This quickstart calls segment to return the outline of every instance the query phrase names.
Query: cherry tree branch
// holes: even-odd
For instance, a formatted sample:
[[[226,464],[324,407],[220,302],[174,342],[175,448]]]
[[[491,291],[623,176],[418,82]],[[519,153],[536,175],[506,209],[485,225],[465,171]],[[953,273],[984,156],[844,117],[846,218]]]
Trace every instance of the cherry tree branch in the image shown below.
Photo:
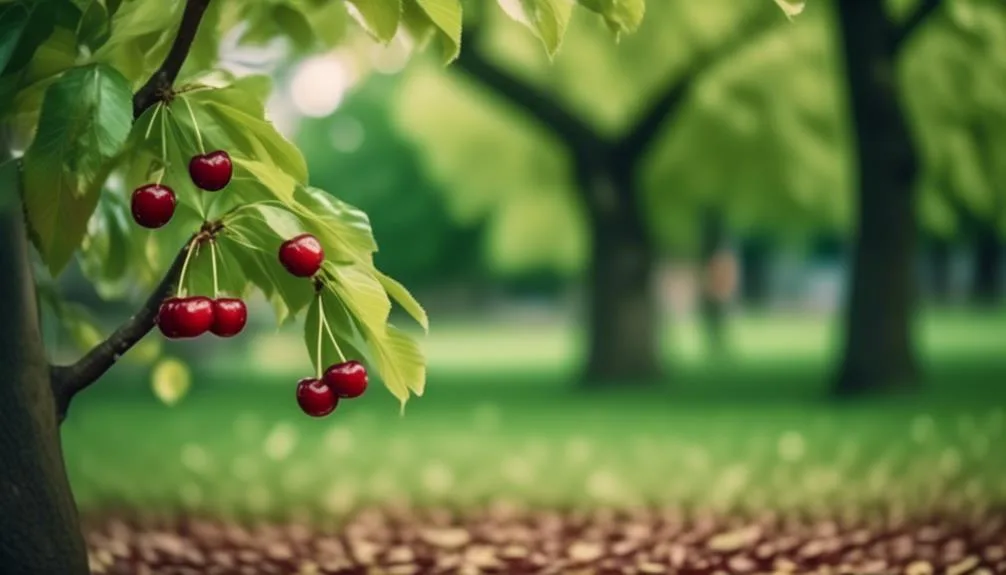
[[[685,102],[692,88],[706,72],[736,53],[759,36],[788,21],[774,9],[764,10],[741,26],[740,30],[730,34],[728,39],[716,46],[699,54],[682,73],[674,75],[616,144],[616,153],[634,169],[654,140],[658,136],[665,121],[677,112]]]
[[[64,419],[70,402],[75,395],[96,381],[155,326],[157,314],[161,303],[174,292],[187,253],[200,238],[200,234],[195,234],[178,253],[161,281],[150,294],[138,311],[119,327],[106,339],[93,348],[76,363],[66,366],[50,366],[52,388],[60,422]]]
[[[162,279],[138,311],[110,335],[75,363],[67,366],[50,366],[51,384],[59,420],[64,420],[71,400],[75,395],[95,382],[154,327],[161,302],[174,292],[187,252],[205,232],[201,231],[191,238],[179,252]],[[133,109],[134,119],[163,98],[173,85],[188,55],[203,16],[211,0],[187,0],[176,36],[163,62],[133,97]]]
[[[594,129],[583,120],[570,112],[553,96],[508,71],[486,57],[478,44],[478,32],[475,26],[470,26],[466,31],[469,37],[454,66],[478,83],[491,90],[493,94],[504,99],[519,108],[568,146],[574,148],[586,145],[596,145],[601,139]]]
[[[917,30],[942,4],[942,0],[920,0],[918,5],[905,21],[896,26],[892,43],[892,52],[896,53],[903,45]]]
[[[154,72],[148,80],[135,94],[133,100],[133,107],[134,119],[139,117],[144,111],[163,98],[164,93],[171,88],[186,59],[196,35],[201,20],[211,0],[187,0],[178,31],[167,55],[160,67]]]

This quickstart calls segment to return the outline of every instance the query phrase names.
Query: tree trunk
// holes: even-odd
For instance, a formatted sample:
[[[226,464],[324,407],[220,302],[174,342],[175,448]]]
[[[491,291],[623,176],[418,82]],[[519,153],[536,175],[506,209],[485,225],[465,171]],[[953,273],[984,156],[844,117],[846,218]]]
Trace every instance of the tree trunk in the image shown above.
[[[915,150],[898,100],[893,52],[893,31],[882,2],[843,1],[837,3],[849,85],[858,164],[858,235],[853,257],[850,297],[847,311],[844,353],[836,384],[836,393],[847,394],[915,384],[918,375],[912,328],[915,293],[914,261],[917,231],[914,209]]]
[[[998,301],[1001,291],[1002,276],[1003,244],[992,224],[983,224],[976,234],[974,252],[974,272],[972,284],[972,297],[975,302],[982,305],[989,305],[994,304]]]
[[[588,355],[584,382],[590,386],[632,383],[653,383],[660,375],[660,315],[653,287],[654,273],[654,253],[640,217],[635,207],[635,184],[631,176],[596,170],[584,166],[577,180],[588,200],[593,242],[588,291]]]
[[[20,203],[16,203],[0,213],[0,295],[4,304],[0,308],[0,364],[3,368],[3,378],[0,382],[0,573],[24,575],[82,575],[88,573],[87,555],[63,461],[57,419],[36,309],[36,302]],[[0,193],[16,195],[18,191],[4,189]]]
[[[746,306],[757,309],[765,306],[769,299],[769,280],[770,246],[766,239],[754,237],[744,241],[741,248],[741,282],[742,296]]]

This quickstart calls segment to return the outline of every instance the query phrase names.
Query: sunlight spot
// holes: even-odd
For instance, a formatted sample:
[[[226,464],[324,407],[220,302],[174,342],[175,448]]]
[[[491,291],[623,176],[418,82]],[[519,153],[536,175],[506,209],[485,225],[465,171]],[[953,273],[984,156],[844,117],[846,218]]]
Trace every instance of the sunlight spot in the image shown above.
[[[805,442],[803,437],[799,432],[793,431],[789,431],[780,436],[777,446],[777,451],[780,458],[785,461],[790,462],[795,462],[801,459],[805,452]]]
[[[210,466],[211,460],[206,450],[201,446],[197,444],[188,444],[183,447],[181,455],[181,461],[183,466],[196,473],[205,473]]]
[[[250,481],[258,475],[259,471],[258,464],[255,458],[245,455],[235,459],[232,465],[232,472],[234,476],[243,481]]]
[[[736,495],[747,485],[749,476],[749,471],[745,465],[741,464],[736,464],[725,470],[720,476],[713,489],[716,495],[721,495],[729,499]]]
[[[313,117],[324,117],[335,111],[353,82],[351,71],[344,61],[333,55],[327,54],[306,59],[297,67],[290,85],[289,93],[294,105],[301,114]]]
[[[396,495],[399,491],[396,478],[393,474],[386,470],[378,471],[368,482],[369,491],[375,496],[385,499],[389,499]]]
[[[916,443],[923,444],[931,440],[935,435],[935,423],[932,417],[926,414],[916,416],[912,421],[911,426],[911,437]]]
[[[590,474],[585,485],[587,494],[591,497],[601,500],[607,501],[616,500],[624,493],[624,487],[620,479],[614,472],[604,469],[599,469]]]
[[[515,485],[525,486],[531,484],[534,478],[534,468],[528,460],[517,456],[511,456],[502,463],[501,468],[501,472],[506,479],[511,483]]]
[[[421,474],[421,480],[424,487],[427,491],[436,494],[443,494],[448,492],[454,486],[454,475],[450,468],[441,462],[434,462],[425,466]]]
[[[696,446],[687,446],[682,455],[686,466],[693,471],[700,471],[708,468],[711,462],[711,459],[707,451],[700,447]]]
[[[334,426],[325,434],[325,446],[332,452],[339,455],[346,455],[353,451],[354,443],[353,433],[350,429],[344,426]]]
[[[340,514],[348,512],[354,506],[356,498],[355,490],[352,485],[345,482],[339,482],[331,485],[325,494],[322,504],[326,511],[333,514]]]
[[[940,457],[939,464],[938,464],[940,472],[945,476],[954,476],[959,472],[962,466],[961,456],[956,449],[951,447],[944,450]]]
[[[287,423],[278,423],[272,430],[265,440],[264,449],[267,456],[275,461],[283,461],[291,454],[297,442],[297,436],[296,429],[291,425]]]
[[[568,440],[565,451],[567,461],[572,464],[581,464],[585,463],[590,459],[592,452],[592,445],[586,438],[580,437],[573,437]]]

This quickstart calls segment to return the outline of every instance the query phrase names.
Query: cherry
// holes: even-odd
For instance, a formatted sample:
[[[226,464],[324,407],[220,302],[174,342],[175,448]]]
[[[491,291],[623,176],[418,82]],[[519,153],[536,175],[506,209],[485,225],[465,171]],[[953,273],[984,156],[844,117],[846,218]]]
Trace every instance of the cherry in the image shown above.
[[[142,227],[154,229],[164,226],[173,216],[176,205],[176,198],[172,189],[166,185],[154,183],[142,186],[133,191],[131,202],[131,210],[135,221]]]
[[[231,180],[233,171],[233,166],[229,155],[224,150],[218,150],[202,155],[192,156],[188,167],[190,176],[196,186],[207,191],[218,191],[225,187]]]
[[[175,338],[179,337],[177,317],[177,310],[180,299],[176,297],[170,297],[163,301],[159,308],[156,320],[159,329],[164,336],[170,338]]]
[[[310,234],[302,234],[280,244],[278,255],[280,262],[289,273],[298,277],[311,277],[319,270],[324,259],[324,250],[316,237]]]
[[[247,308],[245,303],[241,299],[235,298],[220,298],[213,301],[212,312],[213,310],[213,321],[210,331],[214,334],[220,337],[231,337],[241,332],[246,324],[247,320]]]
[[[366,390],[368,382],[367,370],[360,362],[353,360],[332,365],[325,372],[323,378],[324,383],[338,396],[344,398],[356,398],[363,394]]]
[[[297,402],[303,412],[311,417],[322,417],[332,412],[336,407],[339,400],[330,388],[316,378],[303,378],[298,383],[296,391]]]
[[[214,322],[214,311],[213,300],[203,295],[179,299],[172,314],[178,337],[189,338],[201,335],[210,329]]]

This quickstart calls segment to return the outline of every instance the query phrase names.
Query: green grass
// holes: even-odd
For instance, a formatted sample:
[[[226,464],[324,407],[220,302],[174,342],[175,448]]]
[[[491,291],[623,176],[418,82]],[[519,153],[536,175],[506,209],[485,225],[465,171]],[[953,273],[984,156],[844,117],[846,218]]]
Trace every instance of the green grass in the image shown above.
[[[455,324],[437,329],[426,344],[432,364],[427,395],[410,403],[403,418],[389,395],[378,388],[361,400],[346,403],[327,419],[313,420],[301,415],[293,401],[294,361],[267,366],[260,361],[267,348],[254,345],[198,366],[194,391],[177,407],[160,406],[144,387],[143,373],[122,370],[77,400],[63,431],[68,466],[78,499],[85,509],[113,503],[145,508],[187,507],[226,512],[270,513],[289,510],[336,514],[369,502],[407,501],[465,506],[501,498],[544,504],[633,504],[674,502],[720,506],[848,505],[898,499],[920,506],[1006,500],[1006,458],[1000,454],[1006,435],[1006,362],[1002,361],[1006,323],[1000,315],[943,314],[926,318],[921,331],[932,374],[925,392],[842,404],[824,399],[830,324],[806,318],[748,317],[735,326],[735,357],[715,362],[703,356],[694,327],[683,325],[667,339],[680,342],[667,383],[653,388],[577,393],[572,382],[576,335],[560,329]],[[268,346],[282,348],[282,339],[268,339]]]

